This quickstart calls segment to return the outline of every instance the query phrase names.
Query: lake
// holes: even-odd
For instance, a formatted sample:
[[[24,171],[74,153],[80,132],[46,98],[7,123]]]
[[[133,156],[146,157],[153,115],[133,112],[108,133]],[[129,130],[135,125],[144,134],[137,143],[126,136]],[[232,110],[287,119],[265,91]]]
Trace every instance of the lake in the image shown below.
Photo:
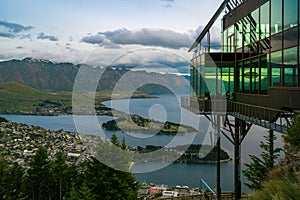
[[[143,133],[126,133],[119,131],[115,132],[120,140],[124,137],[128,146],[144,146],[148,145],[171,146],[194,143],[205,143],[207,134],[206,133],[209,128],[209,122],[203,117],[196,116],[189,112],[180,108],[177,98],[171,95],[159,95],[160,98],[146,99],[117,100],[104,102],[105,105],[125,112],[138,114],[145,117],[150,117],[157,120],[164,121],[180,122],[188,125],[192,125],[199,128],[200,133],[195,133],[183,135],[177,134],[176,136],[166,135],[151,135]],[[200,178],[203,178],[210,186],[214,188],[216,184],[216,164],[195,164],[173,163],[164,168],[165,163],[143,163],[133,166],[133,172],[148,171],[158,168],[162,169],[147,173],[135,173],[134,175],[139,182],[173,185],[187,185],[191,187],[200,187]],[[39,126],[47,129],[54,130],[62,129],[74,132],[78,130],[78,124],[74,124],[74,117],[70,115],[62,116],[40,116],[18,115],[0,115],[12,121],[32,125]],[[267,130],[257,126],[253,126],[242,144],[242,163],[250,161],[249,154],[260,154],[259,142],[263,140],[263,136],[267,134]],[[77,132],[98,135],[100,131],[109,139],[114,132],[101,129],[101,124],[114,118],[110,116],[96,116],[98,122],[95,124],[92,116],[76,116],[76,121],[80,121],[80,131]],[[221,186],[223,191],[233,191],[234,169],[233,161],[221,164]],[[223,136],[221,140],[222,147],[233,157],[233,145]],[[277,138],[276,144],[277,148],[282,146],[280,134],[276,134]],[[242,189],[244,193],[249,191],[247,187],[243,185]],[[242,182],[247,181],[242,174]]]

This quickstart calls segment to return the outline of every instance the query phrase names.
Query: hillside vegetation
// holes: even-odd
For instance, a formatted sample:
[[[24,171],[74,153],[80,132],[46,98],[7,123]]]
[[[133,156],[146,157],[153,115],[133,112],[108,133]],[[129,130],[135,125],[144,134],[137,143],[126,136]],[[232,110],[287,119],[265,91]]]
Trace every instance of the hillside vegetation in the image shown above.
[[[71,103],[71,93],[60,93],[54,94],[43,92],[38,90],[18,83],[12,82],[6,83],[0,83],[0,111],[3,113],[9,112],[28,111],[28,112],[32,111],[36,111],[43,108],[47,108],[51,107],[54,108],[58,107],[61,109],[70,109]]]

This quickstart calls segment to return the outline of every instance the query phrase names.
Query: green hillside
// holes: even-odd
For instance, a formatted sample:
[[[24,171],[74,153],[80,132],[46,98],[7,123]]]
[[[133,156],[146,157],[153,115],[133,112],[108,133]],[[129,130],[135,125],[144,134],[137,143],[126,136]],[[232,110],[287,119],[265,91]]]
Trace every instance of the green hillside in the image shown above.
[[[20,111],[30,112],[34,112],[40,109],[44,109],[48,108],[55,109],[59,108],[60,109],[66,109],[70,108],[71,102],[71,93],[64,93],[52,94],[40,91],[35,89],[18,83],[12,82],[6,83],[0,83],[0,113],[12,113]]]

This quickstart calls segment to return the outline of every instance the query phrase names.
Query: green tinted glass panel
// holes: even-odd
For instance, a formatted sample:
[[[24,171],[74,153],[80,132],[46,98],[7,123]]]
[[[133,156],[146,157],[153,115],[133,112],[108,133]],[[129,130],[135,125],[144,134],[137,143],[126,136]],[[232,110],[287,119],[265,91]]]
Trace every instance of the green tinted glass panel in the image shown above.
[[[250,65],[250,61],[248,60],[246,61],[244,61],[244,72],[243,76],[244,86],[244,92],[250,92],[250,80],[251,76]]]
[[[208,62],[206,63],[205,74],[205,83],[208,88],[210,94],[216,94],[217,86],[216,71],[216,67],[212,67],[215,65],[214,64],[213,62]]]
[[[254,93],[258,93],[259,76],[259,60],[258,58],[254,58],[255,59],[252,59],[251,76],[251,92]]]
[[[251,40],[250,35],[251,37],[250,32],[250,24],[248,23],[246,24],[244,24],[244,33],[245,37],[244,44],[246,46],[250,44]],[[246,19],[245,21],[247,21]]]
[[[236,37],[237,49],[241,48],[242,46],[243,40],[243,36],[242,25],[240,24],[238,24],[237,34]]]
[[[284,29],[292,28],[293,27],[297,26],[298,22],[298,0],[284,0]]]
[[[267,55],[261,57],[260,70],[260,85],[261,91],[259,91],[263,94],[267,94],[268,88],[268,59]]]
[[[229,88],[230,90],[229,83],[230,83],[229,70],[230,70],[229,67],[222,67],[222,81],[225,88],[224,88],[226,93],[229,93]]]
[[[239,79],[238,80],[239,82],[238,87],[239,85],[238,91],[241,92],[243,91],[243,63],[241,62],[238,63],[238,67]]]
[[[283,64],[284,82],[284,86],[290,87],[294,87],[297,86],[298,78],[297,59],[297,55],[298,55],[297,51],[297,47],[293,47],[295,48],[292,48],[284,50],[284,59]]]
[[[271,34],[274,34],[282,31],[282,0],[272,0],[271,3]]]
[[[271,64],[271,85],[274,86],[281,86],[281,74],[282,56],[282,51],[278,51],[271,54],[270,66]]]

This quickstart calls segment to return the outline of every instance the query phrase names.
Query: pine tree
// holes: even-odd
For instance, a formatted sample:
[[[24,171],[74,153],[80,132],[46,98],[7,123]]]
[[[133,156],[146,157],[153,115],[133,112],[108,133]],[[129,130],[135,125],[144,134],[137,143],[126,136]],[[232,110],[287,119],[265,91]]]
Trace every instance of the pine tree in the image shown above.
[[[76,189],[75,186],[74,182],[73,184],[72,182],[72,187],[69,194],[69,197],[66,198],[66,200],[78,200],[80,198],[79,194]]]
[[[84,182],[81,187],[79,191],[81,198],[80,196],[80,200],[95,200],[95,196],[92,191],[93,190],[89,189],[86,183],[87,182]]]
[[[120,146],[120,143],[115,133],[113,133],[110,140],[112,144],[114,144],[116,146]]]
[[[126,150],[127,147],[126,144],[124,135],[122,139],[121,148],[122,150]]]
[[[7,180],[8,176],[8,172],[7,167],[8,169],[8,164],[1,156],[0,154],[0,199],[4,199],[4,197],[5,197],[8,190]]]
[[[87,168],[84,175],[85,177],[87,187],[95,194],[95,199],[137,199],[137,185],[135,182],[135,177],[131,173],[119,171],[109,167],[103,164],[96,159],[92,157],[87,163]]]
[[[65,194],[68,188],[67,188],[70,183],[71,183],[70,179],[68,172],[69,167],[68,166],[66,163],[66,159],[62,152],[58,152],[56,155],[56,159],[55,160],[51,162],[51,169],[50,171],[52,184],[51,189],[51,195],[53,199],[59,199],[61,200]]]
[[[24,176],[23,187],[25,196],[29,199],[51,199],[50,188],[51,187],[49,184],[51,176],[49,176],[50,168],[50,162],[48,158],[47,150],[43,147],[39,147],[35,155],[34,155],[29,163],[29,170],[28,168],[25,178]]]
[[[7,187],[8,185],[6,194],[7,198],[5,199],[19,199],[21,195],[21,193],[22,179],[24,174],[24,170],[19,164],[15,162],[8,170],[8,176],[6,181]]]
[[[290,144],[297,149],[300,149],[300,116],[294,116],[292,126],[288,129],[288,133],[286,135],[284,139],[285,141],[286,142]]]
[[[245,164],[246,168],[243,172],[243,173],[247,179],[251,182],[244,185],[246,185],[252,190],[256,190],[261,189],[261,184],[267,177],[268,172],[269,172],[274,168],[274,164],[275,160],[279,157],[279,154],[282,149],[280,148],[275,148],[274,150],[274,140],[275,142],[276,138],[274,135],[273,131],[270,131],[269,136],[263,136],[266,140],[266,142],[261,142],[260,144],[260,148],[264,151],[260,154],[260,158],[254,155],[250,155],[252,162]]]

